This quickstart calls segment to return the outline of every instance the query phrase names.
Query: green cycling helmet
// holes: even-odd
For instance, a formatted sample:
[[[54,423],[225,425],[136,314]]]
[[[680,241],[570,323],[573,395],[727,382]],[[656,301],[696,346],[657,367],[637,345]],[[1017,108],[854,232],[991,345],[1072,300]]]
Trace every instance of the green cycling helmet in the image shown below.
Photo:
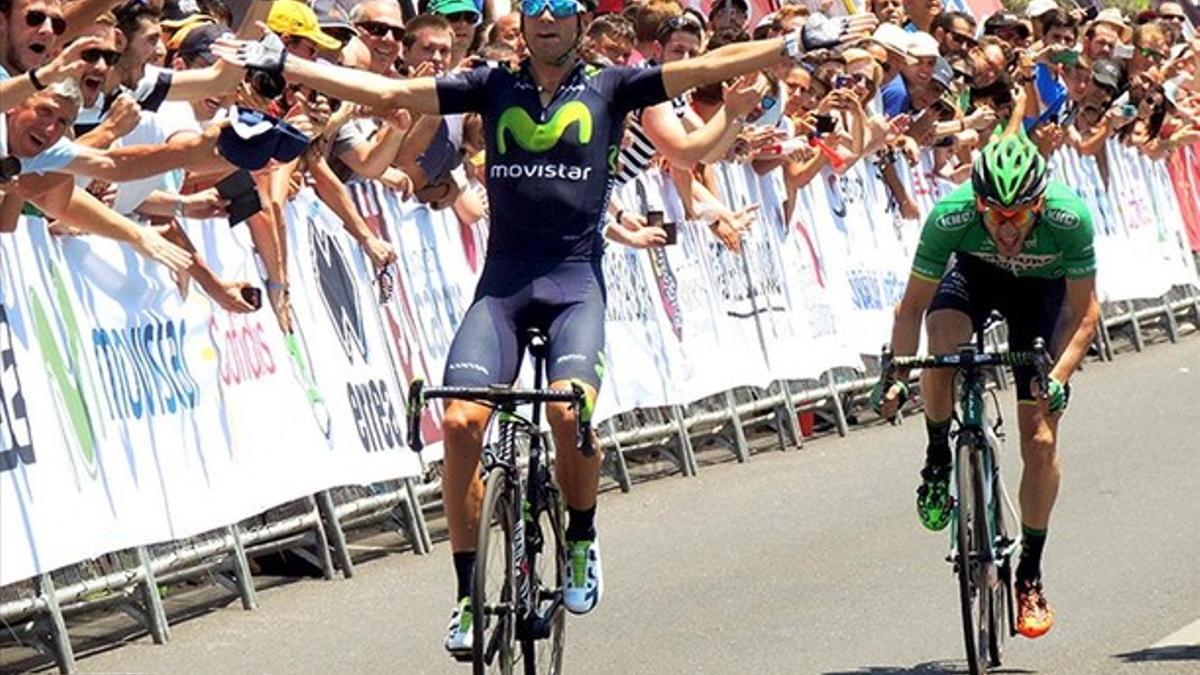
[[[973,163],[972,180],[975,194],[987,201],[1007,207],[1023,205],[1035,201],[1045,192],[1049,179],[1046,163],[1040,152],[1024,132],[1020,130],[1017,134],[993,137]]]

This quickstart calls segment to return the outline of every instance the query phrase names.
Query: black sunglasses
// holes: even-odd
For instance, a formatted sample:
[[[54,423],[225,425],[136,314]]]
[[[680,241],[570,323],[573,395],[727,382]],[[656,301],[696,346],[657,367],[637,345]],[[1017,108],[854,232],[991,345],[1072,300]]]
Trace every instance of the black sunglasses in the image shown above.
[[[464,22],[474,24],[478,22],[479,18],[479,14],[471,11],[460,11],[443,15],[445,19],[451,23]]]
[[[80,54],[80,58],[88,63],[95,64],[102,59],[106,65],[110,67],[116,64],[123,53],[113,50],[109,50],[94,48],[85,50]]]
[[[379,38],[385,37],[390,32],[396,41],[401,41],[405,33],[405,28],[402,26],[397,26],[375,21],[363,21],[356,24],[356,26],[372,36]]]
[[[39,10],[30,10],[25,15],[25,20],[28,27],[35,28],[40,28],[48,19],[51,23],[52,31],[56,36],[61,36],[67,30],[67,24],[65,19],[60,15],[52,15]]]

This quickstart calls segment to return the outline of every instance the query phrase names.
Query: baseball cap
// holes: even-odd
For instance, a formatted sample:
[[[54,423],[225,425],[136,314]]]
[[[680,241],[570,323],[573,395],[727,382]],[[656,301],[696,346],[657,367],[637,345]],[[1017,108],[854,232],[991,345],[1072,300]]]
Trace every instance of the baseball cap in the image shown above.
[[[481,15],[479,8],[473,0],[432,0],[429,4],[427,12],[444,16],[458,13],[467,12],[475,13],[478,19]]]
[[[956,73],[947,59],[939,57],[935,63],[931,79],[940,85],[945,89],[950,89]]]
[[[180,42],[177,51],[177,55],[190,62],[199,59],[208,65],[214,64],[217,60],[211,50],[213,42],[222,36],[233,34],[228,28],[215,24],[208,24],[196,26],[186,29],[186,34]]]
[[[1061,8],[1055,0],[1032,0],[1028,5],[1026,9],[1026,17],[1033,18],[1039,17],[1053,10]]]
[[[309,137],[289,124],[258,110],[237,106],[230,111],[230,124],[221,130],[217,143],[218,151],[230,163],[240,168],[253,171],[263,168],[272,159],[282,162],[289,162],[300,156],[309,145]]]
[[[984,34],[991,34],[998,30],[1007,28],[1017,31],[1024,38],[1030,37],[1030,29],[1021,19],[1018,15],[1010,11],[1001,11],[993,14],[985,21],[983,29]]]
[[[327,50],[340,50],[343,44],[332,36],[322,31],[315,13],[309,6],[297,0],[276,0],[272,4],[267,21],[268,28],[275,33],[308,39],[321,48]]]
[[[914,63],[916,59],[909,55],[908,49],[909,39],[909,33],[902,28],[892,23],[882,23],[877,28],[871,38],[890,51],[903,56],[908,63]]]
[[[1099,59],[1094,62],[1092,68],[1092,79],[1099,84],[1107,87],[1115,92],[1120,90],[1124,72],[1122,67],[1118,61],[1114,59]]]
[[[336,4],[332,4],[317,12],[319,28],[344,44],[359,33],[357,29],[350,23],[348,15]]]
[[[161,25],[169,29],[177,28],[190,18],[201,14],[199,6],[196,0],[167,0],[163,3],[161,17]]]
[[[907,49],[908,56],[916,58],[940,57],[940,46],[936,39],[928,33],[917,31],[909,34]]]

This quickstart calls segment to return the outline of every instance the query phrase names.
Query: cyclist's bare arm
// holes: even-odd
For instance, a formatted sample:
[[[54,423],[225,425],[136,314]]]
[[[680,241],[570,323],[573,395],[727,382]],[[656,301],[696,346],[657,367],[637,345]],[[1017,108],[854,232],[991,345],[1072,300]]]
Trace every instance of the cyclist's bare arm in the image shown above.
[[[910,275],[903,298],[895,310],[895,318],[890,343],[892,353],[897,356],[908,356],[915,355],[920,343],[922,320],[935,295],[939,282],[914,274]]]
[[[400,80],[384,77],[373,73],[327,64],[319,64],[291,55],[284,62],[284,75],[289,82],[302,84],[340,99],[351,101],[375,108],[404,108],[415,112],[435,115],[439,113],[439,102],[434,78],[428,77]]]
[[[1095,277],[1078,279],[1066,279],[1066,302],[1069,314],[1068,321],[1064,334],[1070,336],[1068,341],[1050,374],[1055,379],[1065,384],[1078,368],[1094,338],[1097,322],[1100,316],[1100,306],[1095,294]]]

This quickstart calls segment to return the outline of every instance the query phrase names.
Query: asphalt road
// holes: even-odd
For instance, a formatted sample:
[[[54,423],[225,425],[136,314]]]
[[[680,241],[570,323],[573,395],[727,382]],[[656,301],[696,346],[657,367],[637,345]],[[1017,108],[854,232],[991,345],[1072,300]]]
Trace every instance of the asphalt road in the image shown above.
[[[955,578],[944,561],[949,537],[927,533],[918,525],[912,505],[923,440],[918,417],[898,428],[875,426],[842,439],[824,438],[800,450],[759,452],[747,465],[703,462],[725,455],[705,454],[698,479],[674,476],[637,485],[631,494],[608,493],[601,498],[599,523],[605,555],[606,597],[595,614],[568,622],[566,662],[572,673],[963,673]],[[1047,592],[1059,615],[1055,629],[1040,641],[1011,640],[1004,673],[1200,673],[1200,443],[1200,338],[1194,333],[1176,345],[1160,345],[1109,364],[1091,363],[1079,377],[1063,428],[1064,481],[1045,557]],[[175,625],[168,646],[153,646],[146,637],[80,661],[81,672],[222,673],[468,673],[445,657],[439,644],[451,603],[452,577],[448,546],[441,542],[431,556],[390,555],[359,564],[352,580],[304,581],[259,592],[259,610],[245,613],[236,602]],[[1016,486],[1019,457],[1011,444],[1003,456],[1010,484]]]

